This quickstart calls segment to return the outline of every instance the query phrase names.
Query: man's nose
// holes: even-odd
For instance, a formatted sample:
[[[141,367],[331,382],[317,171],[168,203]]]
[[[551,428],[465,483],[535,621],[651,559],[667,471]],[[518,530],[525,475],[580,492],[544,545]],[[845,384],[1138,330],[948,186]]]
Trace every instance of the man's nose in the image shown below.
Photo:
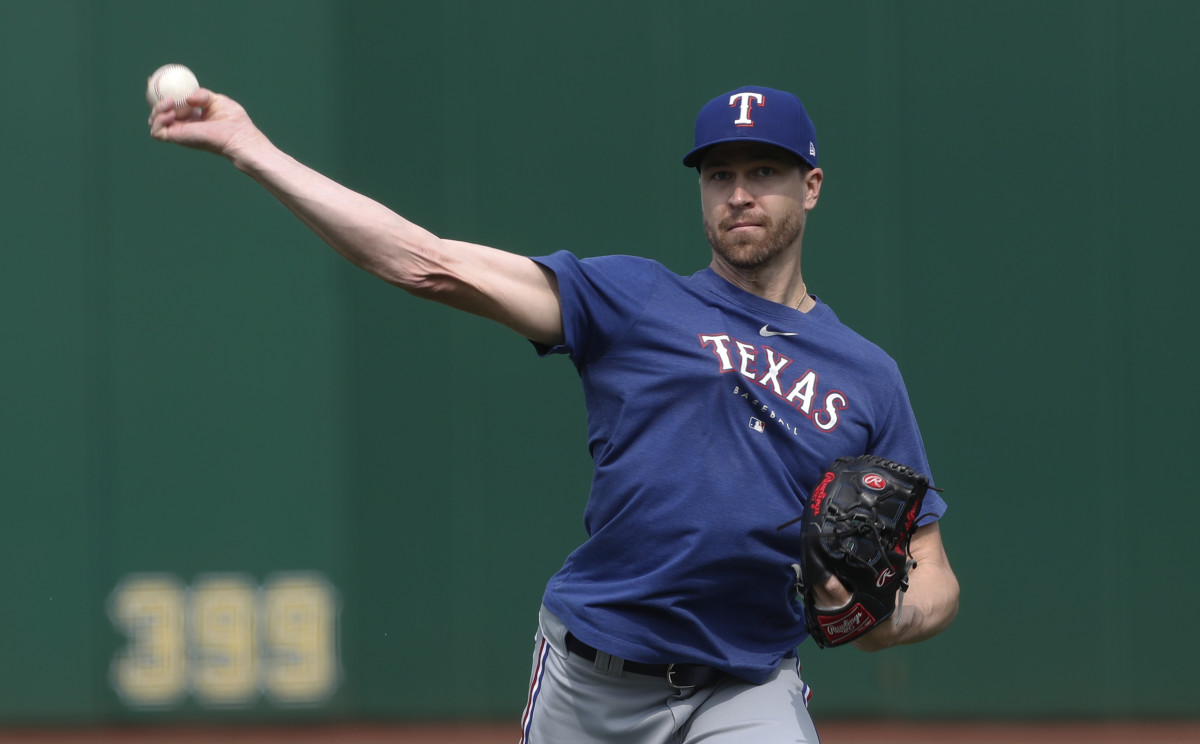
[[[745,185],[745,184],[739,181],[735,186],[729,197],[730,204],[736,206],[746,206],[753,203],[754,198]]]

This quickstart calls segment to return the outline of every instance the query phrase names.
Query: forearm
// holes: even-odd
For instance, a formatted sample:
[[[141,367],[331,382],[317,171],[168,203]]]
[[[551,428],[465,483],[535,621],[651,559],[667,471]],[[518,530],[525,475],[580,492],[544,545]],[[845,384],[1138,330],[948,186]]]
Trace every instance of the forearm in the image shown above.
[[[326,243],[352,263],[389,282],[411,290],[419,290],[419,272],[415,271],[419,258],[437,246],[439,239],[428,231],[406,220],[381,204],[338,183],[299,162],[274,146],[267,138],[259,133],[246,142],[230,148],[226,155],[237,168],[258,182]]]
[[[944,631],[952,622],[958,611],[958,583],[948,566],[942,567],[927,563],[912,570],[911,588],[904,596],[901,605],[887,620],[853,643],[864,651],[876,651],[896,645],[917,643],[928,639]],[[930,575],[936,571],[936,578]]]
[[[920,642],[939,634],[949,626],[957,614],[959,601],[959,583],[951,567],[941,540],[937,522],[920,528],[914,535],[911,547],[916,566],[909,572],[909,589],[902,597],[898,595],[899,606],[887,620],[853,643],[862,650],[874,651],[893,646]]]

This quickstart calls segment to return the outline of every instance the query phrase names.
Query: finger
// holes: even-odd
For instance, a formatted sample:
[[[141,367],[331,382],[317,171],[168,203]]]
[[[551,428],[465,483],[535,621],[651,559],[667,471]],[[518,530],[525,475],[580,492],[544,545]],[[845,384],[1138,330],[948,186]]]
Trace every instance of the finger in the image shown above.
[[[152,128],[159,126],[163,126],[173,120],[175,115],[175,110],[172,105],[162,110],[158,106],[152,111],[148,122]]]
[[[152,114],[149,124],[151,137],[162,140],[167,139],[167,133],[177,120],[176,109],[172,106],[168,106],[161,111],[157,110]]]
[[[209,90],[202,87],[197,89],[187,96],[186,101],[190,106],[203,108],[209,106],[214,99],[216,94]]]
[[[156,103],[154,107],[151,110],[151,119],[153,120],[169,113],[173,114],[176,110],[172,99],[164,98]]]
[[[848,590],[840,581],[836,576],[831,576],[823,583],[823,588],[832,596],[839,599],[848,600],[851,596]]]
[[[169,112],[173,115],[175,110],[173,103],[170,99],[162,99],[153,106],[152,105],[149,118],[149,122],[152,128],[157,120],[158,120]]]
[[[842,583],[835,577],[831,577],[823,583],[814,587],[814,593],[819,609],[828,610],[843,607],[851,600],[852,596]]]

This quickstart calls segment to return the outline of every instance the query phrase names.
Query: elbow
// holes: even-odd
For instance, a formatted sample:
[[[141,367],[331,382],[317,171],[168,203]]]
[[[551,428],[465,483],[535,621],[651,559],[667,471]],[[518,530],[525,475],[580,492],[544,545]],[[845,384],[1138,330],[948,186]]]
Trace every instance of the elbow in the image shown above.
[[[937,635],[948,629],[955,619],[959,611],[960,591],[960,585],[954,573],[948,569],[941,583],[939,600],[930,614],[929,628],[921,634],[919,640],[923,640]]]
[[[451,293],[452,283],[437,275],[407,271],[391,271],[384,277],[385,281],[404,290],[409,294],[417,298],[442,302],[446,302]]]
[[[451,272],[446,265],[446,254],[440,251],[437,245],[440,241],[434,239],[432,244],[425,242],[403,247],[403,249],[382,254],[373,265],[365,267],[369,272],[419,298],[436,300],[445,298],[456,286]]]

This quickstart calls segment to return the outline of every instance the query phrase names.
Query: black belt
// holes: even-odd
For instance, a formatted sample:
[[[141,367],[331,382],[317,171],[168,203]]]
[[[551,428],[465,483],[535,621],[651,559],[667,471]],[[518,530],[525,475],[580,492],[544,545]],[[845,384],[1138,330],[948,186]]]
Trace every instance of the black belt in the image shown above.
[[[665,678],[669,684],[678,689],[688,689],[705,686],[714,683],[724,676],[724,672],[709,666],[694,664],[651,664],[622,659],[622,670],[651,677]],[[565,644],[569,652],[584,659],[595,662],[598,650],[586,644],[568,632],[565,637]]]

